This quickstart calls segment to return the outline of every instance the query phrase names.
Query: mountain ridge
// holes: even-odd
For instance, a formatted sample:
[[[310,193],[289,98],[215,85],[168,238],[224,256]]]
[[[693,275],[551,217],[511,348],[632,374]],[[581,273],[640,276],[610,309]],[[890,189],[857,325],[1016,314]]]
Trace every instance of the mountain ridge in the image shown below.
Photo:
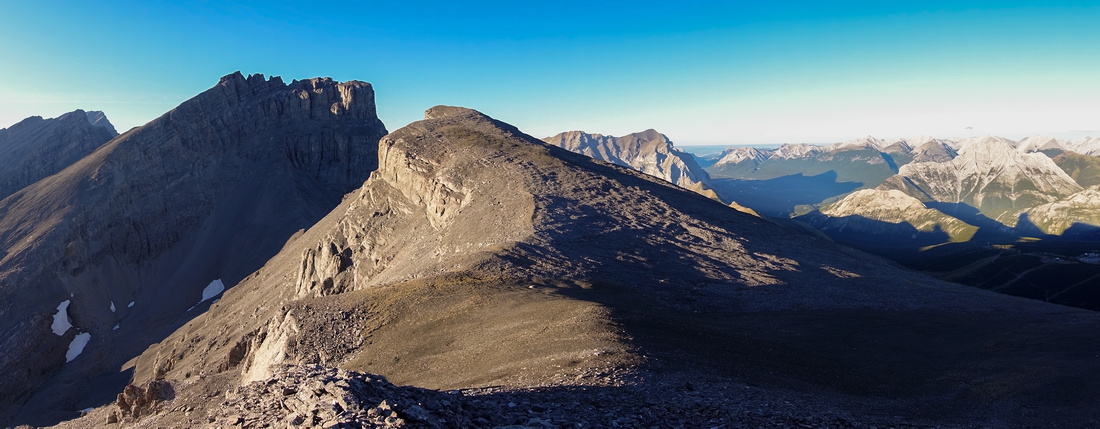
[[[569,131],[541,139],[545,142],[597,159],[632,168],[682,187],[717,199],[718,197],[710,187],[710,177],[692,156],[675,147],[674,143],[666,136],[652,129],[617,137],[586,133],[582,131]]]
[[[0,200],[33,183],[62,170],[118,135],[103,112],[76,110],[51,119],[44,119],[39,116],[29,117],[5,129],[0,129],[0,159],[5,160],[0,165]]]
[[[375,113],[372,87],[364,82],[337,83],[326,77],[284,84],[279,77],[243,76],[239,72],[222,77],[218,84],[145,125],[126,132],[59,172],[0,201],[0,297],[0,331],[5,332],[0,367],[14,367],[15,362],[28,362],[25,372],[0,375],[0,385],[13,396],[0,412],[0,419],[11,421],[14,406],[29,401],[20,418],[39,419],[65,412],[56,401],[69,401],[81,391],[64,392],[66,383],[89,386],[92,376],[133,356],[188,313],[206,285],[219,278],[231,286],[259,266],[296,230],[307,227],[337,204],[343,193],[359,185],[376,163],[374,139],[386,132]],[[66,314],[75,327],[60,336],[50,333],[48,320],[62,300],[71,301]],[[92,335],[80,358],[66,364],[65,349],[77,333]],[[50,374],[57,374],[46,387],[30,392]]]

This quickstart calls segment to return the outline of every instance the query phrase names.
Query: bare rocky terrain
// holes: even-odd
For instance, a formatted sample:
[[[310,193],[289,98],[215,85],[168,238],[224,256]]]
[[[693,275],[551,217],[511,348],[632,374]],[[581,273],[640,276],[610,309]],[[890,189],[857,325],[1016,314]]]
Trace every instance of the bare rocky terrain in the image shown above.
[[[652,129],[618,137],[574,131],[565,132],[541,139],[550,144],[597,159],[634,169],[712,198],[719,199],[709,183],[711,177],[696,161],[693,156],[675,147],[672,141],[666,136]]]
[[[657,179],[544,144],[510,126],[469,109],[437,105],[424,118],[380,140],[377,171],[313,227],[291,238],[263,267],[226,292],[221,300],[121,368],[133,373],[128,395],[65,425],[105,425],[113,419],[133,427],[325,425],[329,426],[579,427],[724,426],[828,427],[915,426],[1012,427],[1084,427],[1100,422],[1091,394],[1100,387],[1100,317],[1096,313],[1012,297],[939,281],[878,258],[750,216]]]
[[[216,280],[230,287],[263,265],[296,232],[310,226],[338,204],[343,194],[360,186],[377,164],[377,140],[387,132],[376,116],[373,89],[368,83],[316,79],[284,83],[281,79],[235,73],[159,118],[115,138],[58,172],[0,200],[0,388],[6,400],[0,401],[0,424],[26,423],[45,424],[75,415],[75,410],[112,399],[129,378],[119,367],[208,306],[212,300],[202,301],[205,289]],[[106,133],[106,129],[88,124],[93,118],[78,111],[74,120]]]
[[[0,200],[37,181],[58,172],[86,156],[118,134],[102,112],[76,110],[55,118],[45,119],[37,116],[28,118],[5,129],[0,129],[0,171]]]

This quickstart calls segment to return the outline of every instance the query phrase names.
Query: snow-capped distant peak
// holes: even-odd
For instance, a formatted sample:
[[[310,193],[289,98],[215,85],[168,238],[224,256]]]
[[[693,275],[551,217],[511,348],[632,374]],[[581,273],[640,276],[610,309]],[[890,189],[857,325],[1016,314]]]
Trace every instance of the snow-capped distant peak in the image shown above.
[[[952,142],[950,142],[955,144],[951,147],[961,154],[966,150],[966,148],[976,143],[983,143],[987,144],[994,143],[999,143],[1014,149],[1016,145],[1016,142],[1005,138],[987,135],[984,136],[976,137],[971,137]]]
[[[850,150],[869,150],[882,151],[883,148],[887,146],[887,142],[869,135],[860,138],[830,145],[826,149],[832,152]]]
[[[1100,155],[1100,138],[1085,137],[1083,138],[1067,140],[1063,142],[1065,149],[1084,155],[1088,155],[1093,156]]]
[[[786,159],[805,158],[824,152],[825,148],[821,146],[809,144],[786,144],[779,146],[770,157],[770,159]]]
[[[1025,153],[1038,152],[1044,150],[1065,150],[1066,148],[1063,141],[1055,138],[1042,136],[1029,136],[1019,140],[1016,144],[1016,150],[1021,153]]]
[[[729,164],[736,164],[748,160],[752,160],[754,163],[758,164],[764,161],[767,157],[759,150],[753,147],[731,147],[723,151],[719,160],[714,164],[717,166]]]

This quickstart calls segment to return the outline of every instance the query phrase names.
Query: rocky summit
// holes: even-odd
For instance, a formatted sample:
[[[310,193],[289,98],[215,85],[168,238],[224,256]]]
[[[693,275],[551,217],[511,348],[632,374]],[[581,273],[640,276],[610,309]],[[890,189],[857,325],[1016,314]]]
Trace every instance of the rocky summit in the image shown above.
[[[284,83],[280,78],[236,73],[223,77],[218,84],[144,126],[126,132],[53,175],[20,190],[0,202],[0,389],[6,399],[0,403],[0,423],[48,423],[110,398],[129,380],[117,369],[210,304],[223,288],[232,286],[261,266],[297,231],[307,228],[338,204],[343,194],[360,186],[377,164],[377,140],[387,132],[376,116],[373,88],[366,82],[339,82],[322,78]],[[91,117],[79,111],[72,120],[108,132],[90,125]]]
[[[102,112],[77,110],[51,119],[45,119],[36,116],[28,118],[6,129],[0,129],[0,171],[0,200],[39,180],[56,173],[89,154],[118,134]]]
[[[617,137],[574,131],[565,132],[542,139],[547,143],[597,159],[632,168],[709,197],[719,199],[709,184],[710,178],[706,171],[698,164],[693,156],[676,148],[668,137],[652,129]]]
[[[878,258],[744,214],[650,176],[550,146],[509,125],[469,109],[437,105],[425,117],[380,139],[377,171],[309,230],[293,236],[265,265],[227,291],[224,297],[122,368],[132,373],[130,393],[72,424],[104,424],[112,419],[139,426],[386,425],[478,427],[525,426],[779,425],[819,427],[912,426],[1087,426],[1100,421],[1089,394],[1100,387],[1096,313],[1011,297],[939,281]],[[362,372],[431,391],[398,389]]]

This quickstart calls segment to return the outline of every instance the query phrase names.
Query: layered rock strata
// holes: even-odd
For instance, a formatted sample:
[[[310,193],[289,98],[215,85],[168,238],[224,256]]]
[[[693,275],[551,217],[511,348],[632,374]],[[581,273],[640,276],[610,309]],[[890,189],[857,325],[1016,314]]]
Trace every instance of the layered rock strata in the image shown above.
[[[0,203],[0,369],[0,388],[7,393],[0,415],[9,419],[18,405],[28,402],[21,415],[29,421],[69,410],[87,398],[60,388],[70,382],[94,391],[92,375],[112,371],[179,324],[213,302],[202,291],[211,284],[234,285],[273,256],[294,232],[308,227],[339,203],[343,194],[360,186],[377,164],[377,141],[386,131],[376,115],[373,88],[366,82],[338,82],[322,78],[284,83],[280,78],[236,73],[223,77],[218,84],[144,126],[130,130],[64,170],[19,191]],[[58,335],[49,330],[58,302],[71,301],[65,316],[73,327]],[[75,338],[83,338],[82,355],[65,357]]]

